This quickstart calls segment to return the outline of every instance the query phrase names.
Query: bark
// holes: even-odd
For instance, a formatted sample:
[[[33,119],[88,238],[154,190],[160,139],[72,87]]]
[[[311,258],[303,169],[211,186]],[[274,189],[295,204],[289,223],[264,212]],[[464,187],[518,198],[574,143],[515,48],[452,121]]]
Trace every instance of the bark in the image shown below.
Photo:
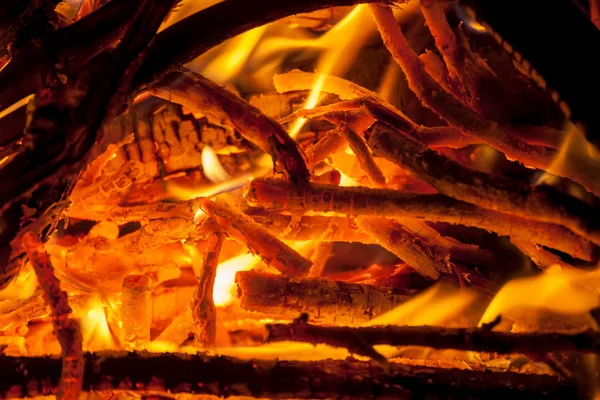
[[[202,201],[202,208],[213,217],[222,229],[230,236],[241,243],[247,246],[250,251],[261,256],[265,262],[287,276],[294,277],[299,277],[307,274],[312,263],[303,257],[290,247],[278,239],[261,226],[222,199],[217,199],[216,201],[206,200]]]
[[[34,234],[28,233],[23,240],[25,250],[34,268],[39,283],[43,290],[45,299],[50,309],[54,332],[60,344],[62,364],[60,379],[58,386],[57,400],[77,400],[81,391],[84,367],[83,352],[83,340],[79,322],[70,316],[72,311],[68,303],[67,293],[61,289],[59,280],[55,277],[54,270],[48,254],[44,249],[43,244]]]
[[[241,360],[222,356],[107,352],[85,355],[86,364],[83,391],[94,391],[122,389],[159,391],[173,393],[192,393],[216,395],[220,397],[245,396],[280,399],[289,398],[326,398],[339,397],[360,399],[370,397],[408,399],[424,395],[432,399],[462,398],[479,399],[553,399],[580,398],[586,394],[579,392],[574,380],[545,375],[435,368],[392,363],[386,370],[374,363],[358,361],[354,359],[314,361]],[[55,394],[60,369],[60,360],[54,357],[21,358],[1,356],[0,371],[4,378],[0,383],[0,392],[4,398],[27,397]]]
[[[318,184],[295,186],[284,181],[256,179],[249,184],[246,197],[250,204],[281,211],[300,212],[314,211],[321,212],[333,212],[345,214],[351,217],[359,216],[408,217],[477,227],[501,235],[516,237],[559,250],[586,261],[595,260],[595,247],[592,243],[562,226],[535,221],[481,208],[440,194],[429,195],[425,194],[401,193],[393,190],[356,187],[340,187]]]
[[[569,334],[563,333],[513,333],[492,331],[489,327],[473,328],[447,328],[431,326],[384,326],[364,327],[322,326],[314,325],[298,320],[290,324],[267,324],[268,341],[290,341],[327,344],[333,346],[351,349],[357,344],[403,346],[421,346],[439,349],[451,349],[504,354],[517,353],[539,356],[554,352],[573,352],[596,353],[600,352],[600,333],[592,331]]]
[[[562,225],[585,237],[596,244],[600,244],[600,226],[595,209],[584,202],[546,186],[534,188],[528,183],[492,175],[467,168],[446,157],[428,148],[422,143],[402,132],[380,123],[375,123],[369,130],[369,145],[376,154],[396,163],[436,188],[439,192],[460,200],[474,204],[484,208],[538,221]]]
[[[215,346],[217,315],[217,311],[213,299],[213,291],[219,257],[225,236],[220,232],[216,232],[209,240],[208,248],[203,255],[203,264],[196,291],[191,305],[195,329],[195,339],[197,344],[204,348],[211,348]]]
[[[370,285],[346,283],[323,278],[307,278],[299,280],[293,280],[282,276],[253,271],[236,273],[236,281],[242,308],[251,311],[255,311],[281,318],[295,319],[302,313],[307,313],[311,319],[320,323],[354,325],[366,322],[382,314],[411,299],[417,293],[407,290],[402,292],[387,288]]]

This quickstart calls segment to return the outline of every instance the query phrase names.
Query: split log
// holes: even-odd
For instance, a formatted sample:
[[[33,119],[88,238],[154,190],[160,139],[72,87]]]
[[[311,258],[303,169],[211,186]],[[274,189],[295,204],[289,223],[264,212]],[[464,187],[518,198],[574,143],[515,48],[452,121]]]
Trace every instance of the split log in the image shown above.
[[[433,186],[440,192],[454,198],[478,205],[484,208],[538,221],[562,225],[587,238],[596,244],[600,244],[600,221],[597,220],[595,208],[573,197],[546,186],[533,188],[530,184],[469,169],[438,153],[400,131],[396,130],[381,123],[375,123],[369,130],[369,145],[376,154],[398,164]]]
[[[216,232],[209,240],[208,248],[203,255],[203,262],[202,269],[191,306],[195,328],[195,341],[203,348],[212,348],[215,344],[217,325],[217,313],[213,298],[213,290],[220,253],[225,238],[224,234],[220,232]]]
[[[407,290],[403,292],[387,288],[363,284],[351,284],[323,278],[307,278],[299,280],[293,280],[283,276],[254,271],[237,272],[236,281],[238,288],[238,296],[241,301],[241,307],[246,310],[259,312],[281,318],[295,319],[300,313],[306,313],[316,321],[323,323],[355,325],[368,321],[384,313],[409,300],[415,295],[414,291]]]
[[[285,181],[257,179],[250,183],[246,195],[248,202],[255,205],[281,211],[300,212],[312,211],[341,213],[352,217],[364,215],[391,217],[408,217],[432,221],[437,221],[476,227],[502,235],[516,237],[562,251],[574,257],[587,261],[593,261],[595,257],[595,247],[592,243],[562,226],[535,221],[481,208],[440,194],[429,195],[425,194],[400,193],[393,190],[356,187],[337,187],[328,185],[314,184],[300,186],[292,185]]]
[[[32,264],[39,282],[44,292],[44,297],[50,309],[54,331],[60,344],[62,365],[58,387],[57,400],[77,400],[81,391],[84,370],[83,347],[83,340],[79,322],[71,316],[72,309],[69,305],[66,292],[61,289],[59,280],[55,276],[53,267],[48,254],[44,249],[43,244],[33,233],[27,233],[22,240],[25,250]]]
[[[554,352],[573,352],[600,353],[600,332],[588,331],[577,333],[513,333],[492,331],[489,327],[473,328],[447,328],[431,326],[392,326],[354,327],[311,325],[299,319],[290,324],[267,324],[266,329],[268,334],[267,341],[288,341],[305,342],[313,344],[324,344],[351,349],[361,343],[371,346],[378,345],[405,346],[421,346],[439,349],[451,349],[505,354],[514,353],[542,356]]]
[[[299,277],[307,274],[312,263],[301,255],[271,234],[261,226],[222,199],[217,199],[216,201],[206,200],[202,201],[202,207],[207,213],[213,217],[222,229],[234,239],[247,246],[249,250],[261,256],[265,262],[284,274],[291,277]]]
[[[127,350],[141,349],[145,344],[150,342],[150,337],[152,320],[151,297],[150,279],[145,275],[129,275],[123,280],[121,296],[122,298],[122,316],[123,330],[125,346]]]
[[[183,69],[168,75],[153,88],[152,93],[160,97],[171,100],[184,106],[191,110],[205,114],[211,119],[217,121],[230,121],[246,139],[253,143],[272,156],[279,166],[284,169],[289,179],[301,182],[309,180],[310,176],[301,151],[297,143],[293,141],[281,125],[263,114],[256,108],[222,87],[198,74]]]
[[[482,399],[559,399],[584,397],[574,380],[546,375],[436,368],[393,363],[385,370],[376,363],[359,361],[354,359],[314,361],[241,360],[223,356],[138,353],[106,352],[102,353],[87,353],[83,387],[84,391],[123,390],[148,390],[175,393],[193,393],[214,395],[219,397],[242,396],[279,399],[290,398],[323,398],[340,397],[356,399],[375,396],[382,398],[410,399],[417,395],[433,399],[459,398]],[[0,356],[0,368],[3,378],[0,384],[0,393],[3,398],[18,398],[55,394],[60,368],[60,360],[55,357],[12,357]]]

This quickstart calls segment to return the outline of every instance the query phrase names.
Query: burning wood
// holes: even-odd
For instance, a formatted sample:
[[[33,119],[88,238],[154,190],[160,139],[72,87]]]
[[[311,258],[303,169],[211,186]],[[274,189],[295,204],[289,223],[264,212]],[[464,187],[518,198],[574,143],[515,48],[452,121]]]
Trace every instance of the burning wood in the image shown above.
[[[354,359],[314,361],[241,360],[222,356],[108,352],[85,355],[86,367],[83,384],[84,391],[112,390],[124,388],[174,393],[194,393],[221,396],[246,396],[276,398],[287,398],[292,393],[300,398],[325,398],[342,395],[356,398],[377,395],[409,400],[416,393],[428,393],[434,396],[446,396],[450,393],[458,397],[468,396],[484,399],[492,395],[522,399],[575,398],[579,392],[573,379],[559,379],[545,375],[536,375],[505,372],[473,371],[453,368],[435,368],[394,363],[386,370],[374,363],[358,361]],[[0,387],[0,392],[6,398],[46,395],[56,393],[60,360],[52,357],[27,357],[21,358],[1,356],[0,361],[4,378]]]
[[[400,292],[386,288],[369,285],[351,284],[320,278],[307,278],[299,280],[293,280],[282,276],[253,271],[237,273],[236,278],[242,308],[252,311],[257,311],[271,315],[291,319],[295,318],[301,313],[306,313],[316,320],[323,323],[358,324],[369,321],[375,317],[380,315],[409,300],[414,293],[410,291]]]
[[[54,330],[61,347],[62,366],[57,395],[57,399],[74,400],[79,398],[83,381],[84,364],[82,344],[82,335],[78,321],[70,317],[71,309],[68,304],[67,295],[60,287],[60,283],[54,274],[54,270],[49,255],[45,251],[41,242],[33,233],[27,233],[22,240],[25,250],[33,265],[39,281],[44,291],[45,299],[50,308]]]
[[[474,40],[460,27],[453,30],[440,0],[391,9],[386,1],[344,9],[339,16],[326,6],[350,6],[357,0],[281,2],[226,0],[180,19],[170,1],[86,1],[77,17],[61,20],[67,26],[30,41],[32,31],[14,29],[19,15],[28,20],[34,9],[0,5],[0,51],[10,48],[11,61],[0,61],[0,397],[58,394],[58,398],[76,398],[80,391],[138,390],[284,398],[411,397],[417,393],[432,397],[568,398],[583,394],[573,380],[527,372],[569,375],[558,353],[598,353],[597,325],[599,271],[584,271],[599,260],[600,220],[597,218],[600,153],[580,132],[559,129],[558,109],[544,93],[531,89],[532,71],[521,77],[513,68],[498,68],[484,38]],[[389,67],[377,91],[375,58],[369,58],[367,77],[346,70],[368,33],[378,31],[398,68]],[[391,354],[372,346],[422,346],[442,350],[429,357],[426,349],[416,359],[393,360]],[[194,352],[204,349],[235,356],[137,353],[89,353],[101,349]],[[284,348],[262,341],[265,320],[271,341],[295,341],[341,348],[318,347],[316,355],[300,342]],[[297,22],[274,22],[268,29],[262,25],[298,12],[304,12],[300,26],[317,17],[317,23],[300,29]],[[434,39],[410,32],[423,25],[407,15],[422,14]],[[280,72],[299,66],[311,70],[314,53],[323,52],[314,72]],[[48,3],[40,2],[41,25],[53,19]],[[466,361],[447,349],[469,350],[468,369],[458,369]],[[574,332],[546,333],[546,327],[563,324]],[[377,363],[346,359],[348,349]],[[394,86],[410,88],[417,97],[404,93],[394,99]],[[522,353],[546,364],[496,354]],[[414,49],[434,44],[438,51],[419,55]],[[364,26],[364,35],[348,35],[348,27]],[[20,99],[35,92],[27,111]],[[62,370],[58,359],[38,355],[62,352]],[[219,42],[258,27],[220,46]],[[499,160],[480,160],[492,152]]]
[[[371,348],[375,345],[410,346],[423,346],[444,349],[466,350],[504,354],[509,353],[520,353],[541,356],[554,352],[580,352],[599,353],[600,334],[591,331],[571,334],[553,333],[509,333],[492,331],[491,327],[471,328],[443,328],[428,326],[385,326],[363,327],[321,326],[309,324],[301,318],[290,324],[266,324],[267,341],[291,341],[327,344],[333,346],[346,348],[353,352],[366,355],[364,347]]]
[[[128,350],[141,349],[145,343],[150,342],[150,335],[152,319],[150,279],[145,275],[130,275],[124,279],[122,287],[122,316],[124,331],[125,346]]]
[[[203,256],[203,264],[197,290],[194,295],[194,299],[192,305],[192,311],[194,322],[196,329],[196,340],[202,347],[207,348],[214,346],[216,335],[216,310],[212,296],[219,257],[225,236],[221,232],[216,232],[209,240],[209,247]]]
[[[393,216],[419,218],[429,221],[439,221],[478,227],[501,235],[514,236],[562,251],[582,260],[593,261],[595,248],[592,243],[561,226],[527,219],[498,212],[479,208],[472,204],[460,201],[441,195],[433,195],[402,193],[392,190],[357,187],[340,187],[316,184],[297,186],[278,180],[255,180],[250,183],[246,196],[250,203],[280,211],[301,212],[310,211],[342,213],[351,216]]]

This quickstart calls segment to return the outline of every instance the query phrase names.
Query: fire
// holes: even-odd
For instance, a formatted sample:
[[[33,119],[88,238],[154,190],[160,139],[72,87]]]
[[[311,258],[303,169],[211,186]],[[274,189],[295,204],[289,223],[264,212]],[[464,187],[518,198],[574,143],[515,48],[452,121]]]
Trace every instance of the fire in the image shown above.
[[[213,293],[213,300],[216,306],[220,307],[224,307],[230,304],[235,297],[234,293],[235,287],[235,274],[240,271],[250,270],[260,262],[260,257],[250,254],[243,254],[218,264]]]
[[[92,299],[85,307],[80,318],[80,322],[84,341],[84,347],[92,351],[97,351],[113,349],[117,348],[117,343],[115,342],[111,328],[109,324],[108,316],[111,311],[109,305],[98,299]]]
[[[546,310],[561,314],[583,314],[600,305],[600,281],[599,270],[590,271],[576,270],[562,270],[558,265],[537,276],[516,279],[507,283],[496,295],[481,318],[480,324],[491,322],[499,315],[527,307],[531,309]]]

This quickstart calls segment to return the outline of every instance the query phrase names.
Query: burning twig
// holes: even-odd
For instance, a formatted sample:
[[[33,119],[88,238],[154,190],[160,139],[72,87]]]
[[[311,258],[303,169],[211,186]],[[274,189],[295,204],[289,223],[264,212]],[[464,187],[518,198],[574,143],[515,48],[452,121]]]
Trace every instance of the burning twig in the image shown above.
[[[123,280],[122,289],[122,313],[123,329],[125,345],[127,350],[141,349],[146,343],[150,342],[150,337],[152,318],[150,279],[145,275],[129,275]]]
[[[361,284],[352,284],[320,278],[307,278],[300,280],[292,280],[283,276],[254,271],[237,272],[236,281],[242,308],[251,311],[256,311],[271,315],[275,315],[279,318],[295,318],[302,313],[306,313],[317,321],[324,323],[337,323],[353,325],[369,321],[378,316],[411,299],[414,294],[410,291],[400,292],[390,289],[376,286]]]
[[[538,221],[562,225],[587,238],[595,243],[600,244],[600,232],[595,232],[600,223],[594,221],[596,213],[594,208],[572,197],[546,187],[532,188],[529,184],[469,169],[432,150],[410,137],[381,123],[375,123],[370,129],[369,145],[375,153],[407,169],[448,196],[490,209]]]
[[[361,166],[369,178],[374,187],[384,188],[387,186],[386,179],[381,170],[375,162],[371,153],[363,137],[362,137],[349,127],[343,130],[350,147],[358,159]]]
[[[410,47],[388,6],[370,5],[371,10],[375,18],[384,42],[389,51],[405,73],[411,89],[417,95],[424,105],[433,110],[449,124],[464,133],[481,139],[487,144],[502,152],[510,159],[518,160],[527,165],[546,170],[550,169],[557,155],[557,151],[551,151],[541,146],[530,145],[514,135],[511,127],[485,120],[446,91],[428,75],[418,57]],[[554,171],[560,176],[566,177],[581,184],[593,193],[600,194],[600,188],[598,182],[594,177],[600,173],[600,166],[584,154],[578,156],[577,162],[569,162],[559,171]]]
[[[575,267],[565,262],[558,256],[552,253],[538,245],[524,240],[515,239],[511,239],[511,242],[524,254],[531,259],[531,261],[537,265],[540,269],[544,270],[553,266],[559,265],[562,268],[566,270],[575,269]]]
[[[172,393],[191,392],[225,397],[234,396],[247,396],[278,399],[289,398],[290,394],[297,398],[329,398],[333,397],[358,398],[372,397],[374,393],[378,396],[399,399],[410,399],[417,395],[476,399],[507,398],[522,400],[578,398],[579,392],[576,381],[572,379],[558,379],[554,376],[505,372],[475,371],[452,368],[437,368],[391,363],[386,370],[376,363],[359,361],[354,359],[313,361],[243,360],[221,356],[168,354],[105,352],[85,355],[86,365],[83,389],[89,391],[116,390],[120,389],[162,391]],[[6,398],[42,396],[56,393],[60,360],[50,357],[31,358],[1,356],[0,363],[3,378],[0,384],[0,394]]]
[[[294,277],[298,277],[306,275],[310,269],[311,263],[291,248],[272,235],[258,224],[222,199],[217,199],[216,201],[206,200],[202,201],[202,208],[215,219],[224,231],[228,233],[231,237],[247,246],[252,251],[261,256],[265,262],[287,276]]]
[[[297,320],[290,324],[267,324],[268,341],[291,341],[326,344],[351,350],[359,343],[367,343],[371,345],[414,346],[422,346],[440,349],[451,349],[498,353],[503,354],[518,353],[542,356],[554,352],[577,352],[600,353],[600,336],[599,332],[589,331],[574,334],[556,333],[512,333],[492,331],[489,327],[475,328],[446,328],[431,326],[385,326],[363,327],[323,326],[313,325],[301,320]]]
[[[198,280],[198,286],[196,290],[192,304],[192,312],[195,325],[195,340],[202,348],[210,348],[215,345],[216,331],[216,308],[213,299],[213,290],[217,267],[222,246],[224,241],[225,235],[219,232],[215,232],[213,236],[209,239],[208,247],[203,256],[203,262],[201,274]]]
[[[259,110],[227,90],[205,78],[190,71],[182,71],[168,75],[153,90],[154,94],[181,104],[192,110],[208,114],[210,116],[217,107],[215,120],[229,120],[245,138],[254,143],[264,151],[272,155],[273,159],[283,168],[290,179],[300,181],[308,181],[310,177],[305,161],[299,147],[278,123],[262,114]]]
[[[343,149],[344,146],[347,142],[342,130],[343,129],[339,127],[328,132],[315,144],[309,148],[306,152],[307,159],[310,166],[313,166],[326,159],[331,154]]]
[[[421,241],[413,234],[394,221],[385,218],[371,217],[358,217],[356,221],[359,227],[374,238],[380,245],[397,256],[409,266],[422,275],[428,278],[436,280],[440,278],[440,275],[447,275],[452,273],[452,267],[449,262],[450,254],[444,249],[438,246],[429,246]]]
[[[57,398],[63,400],[78,400],[83,381],[84,363],[82,344],[82,336],[79,324],[76,320],[70,317],[72,311],[68,303],[67,294],[60,287],[60,283],[54,274],[54,270],[48,254],[44,249],[43,244],[33,233],[27,233],[23,238],[23,245],[38,278],[39,283],[44,291],[45,299],[50,308],[54,330],[61,347],[62,368],[58,387]]]
[[[576,258],[593,262],[595,245],[561,226],[527,219],[481,208],[440,194],[431,195],[425,194],[401,193],[393,190],[356,187],[340,187],[318,184],[296,186],[280,180],[256,180],[250,182],[246,197],[249,203],[276,210],[286,210],[292,212],[303,212],[310,211],[342,213],[352,217],[359,216],[408,217],[422,219],[428,221],[437,221],[476,227],[507,236],[516,237],[562,251]]]

